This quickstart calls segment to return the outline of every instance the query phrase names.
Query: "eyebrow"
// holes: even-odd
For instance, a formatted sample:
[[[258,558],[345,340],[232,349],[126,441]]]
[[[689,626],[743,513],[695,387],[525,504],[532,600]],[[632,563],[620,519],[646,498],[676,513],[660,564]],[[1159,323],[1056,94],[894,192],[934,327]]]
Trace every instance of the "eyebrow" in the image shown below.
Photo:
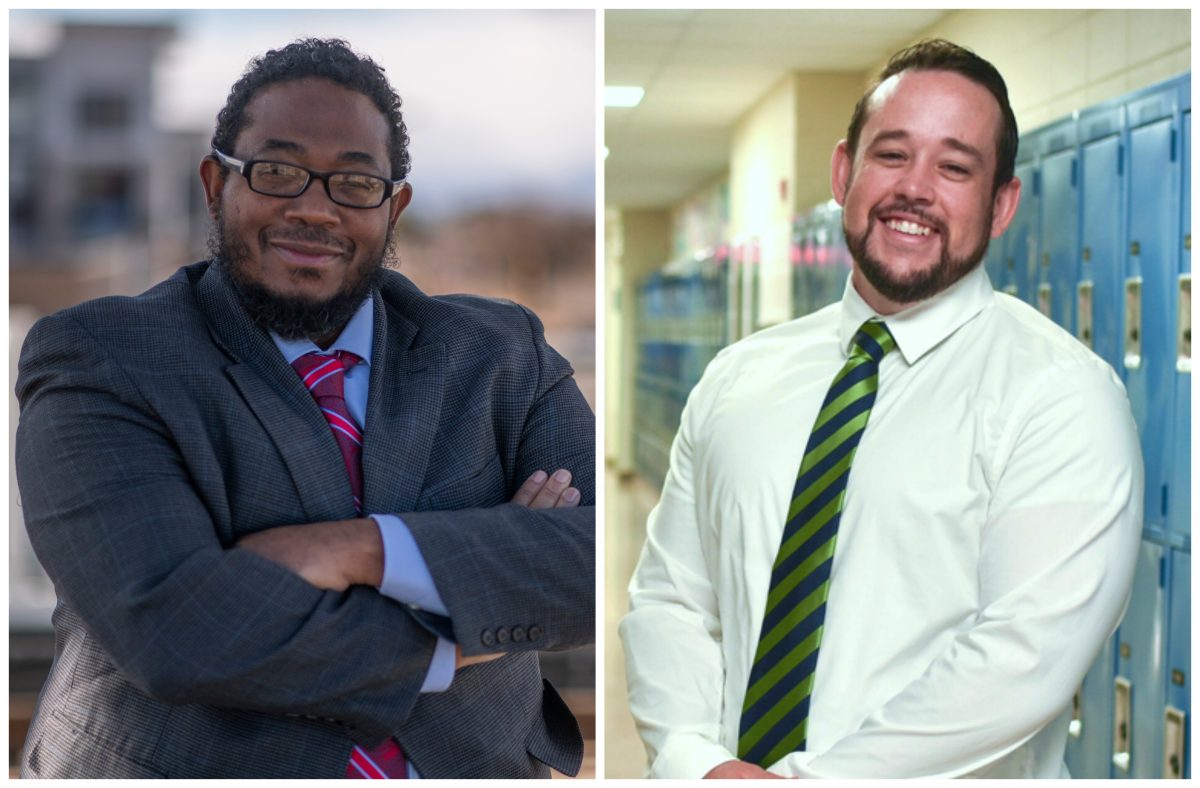
[[[944,137],[940,142],[944,145],[960,152],[982,163],[984,162],[984,156],[978,149],[953,137]],[[890,130],[881,132],[873,138],[869,147],[874,147],[878,142],[903,141],[910,139],[909,133],[903,130]]]
[[[269,138],[259,147],[255,155],[261,155],[272,151],[285,152],[301,155],[307,152],[306,148],[302,145],[293,141],[274,138]],[[379,163],[376,158],[367,152],[351,150],[340,152],[337,157],[338,161],[349,163],[360,163],[380,167]]]

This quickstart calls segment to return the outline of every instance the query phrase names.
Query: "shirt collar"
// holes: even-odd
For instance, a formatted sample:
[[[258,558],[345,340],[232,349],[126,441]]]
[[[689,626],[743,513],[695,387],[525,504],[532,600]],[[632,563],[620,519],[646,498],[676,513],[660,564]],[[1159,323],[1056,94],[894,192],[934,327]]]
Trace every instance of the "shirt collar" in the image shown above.
[[[984,267],[980,264],[968,274],[945,290],[900,312],[884,317],[879,316],[862,298],[853,285],[853,276],[848,277],[843,296],[841,318],[839,326],[839,343],[844,353],[848,356],[854,336],[863,323],[874,317],[884,320],[906,362],[910,366],[990,305],[994,297],[993,289]]]
[[[292,364],[296,359],[310,352],[330,353],[336,350],[351,351],[369,366],[373,342],[374,311],[372,297],[367,297],[348,322],[338,337],[327,350],[323,350],[306,338],[289,340],[281,337],[274,331],[270,331],[270,336],[288,363]]]

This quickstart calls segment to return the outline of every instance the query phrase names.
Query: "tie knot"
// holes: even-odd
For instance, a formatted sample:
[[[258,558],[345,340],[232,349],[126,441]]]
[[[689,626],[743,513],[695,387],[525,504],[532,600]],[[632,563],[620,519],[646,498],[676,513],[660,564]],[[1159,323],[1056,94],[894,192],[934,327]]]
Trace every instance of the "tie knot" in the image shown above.
[[[896,347],[896,343],[886,324],[881,321],[872,319],[864,323],[855,335],[851,355],[868,355],[877,365],[885,355]]]
[[[311,352],[295,360],[292,364],[304,385],[316,396],[343,396],[343,385],[344,373],[361,360],[357,355],[348,351],[339,350],[332,353]]]

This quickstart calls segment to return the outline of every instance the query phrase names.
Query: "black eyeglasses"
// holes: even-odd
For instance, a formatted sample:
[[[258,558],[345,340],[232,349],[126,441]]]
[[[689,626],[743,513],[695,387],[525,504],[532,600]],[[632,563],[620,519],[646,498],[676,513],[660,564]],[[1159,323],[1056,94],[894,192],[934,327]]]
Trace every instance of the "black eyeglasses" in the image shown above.
[[[394,191],[406,183],[403,179],[394,181],[368,174],[348,172],[318,172],[294,164],[261,160],[240,161],[213,148],[212,154],[220,163],[235,170],[245,177],[251,190],[264,195],[285,198],[294,198],[304,193],[314,179],[321,180],[330,199],[340,205],[353,208],[366,209],[376,208],[392,196]]]

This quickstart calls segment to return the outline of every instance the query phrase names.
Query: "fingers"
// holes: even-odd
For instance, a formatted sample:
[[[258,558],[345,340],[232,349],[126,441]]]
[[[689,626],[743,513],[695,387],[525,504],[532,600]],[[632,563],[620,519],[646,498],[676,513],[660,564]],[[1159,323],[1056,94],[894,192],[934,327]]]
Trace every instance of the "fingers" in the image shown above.
[[[572,477],[570,472],[564,469],[559,469],[551,476],[540,470],[531,475],[519,489],[513,498],[513,502],[535,509],[573,507],[579,504],[581,496],[579,490],[569,485]]]
[[[540,492],[548,477],[544,471],[539,470],[530,476],[522,485],[514,496],[511,502],[529,507],[537,493]]]

